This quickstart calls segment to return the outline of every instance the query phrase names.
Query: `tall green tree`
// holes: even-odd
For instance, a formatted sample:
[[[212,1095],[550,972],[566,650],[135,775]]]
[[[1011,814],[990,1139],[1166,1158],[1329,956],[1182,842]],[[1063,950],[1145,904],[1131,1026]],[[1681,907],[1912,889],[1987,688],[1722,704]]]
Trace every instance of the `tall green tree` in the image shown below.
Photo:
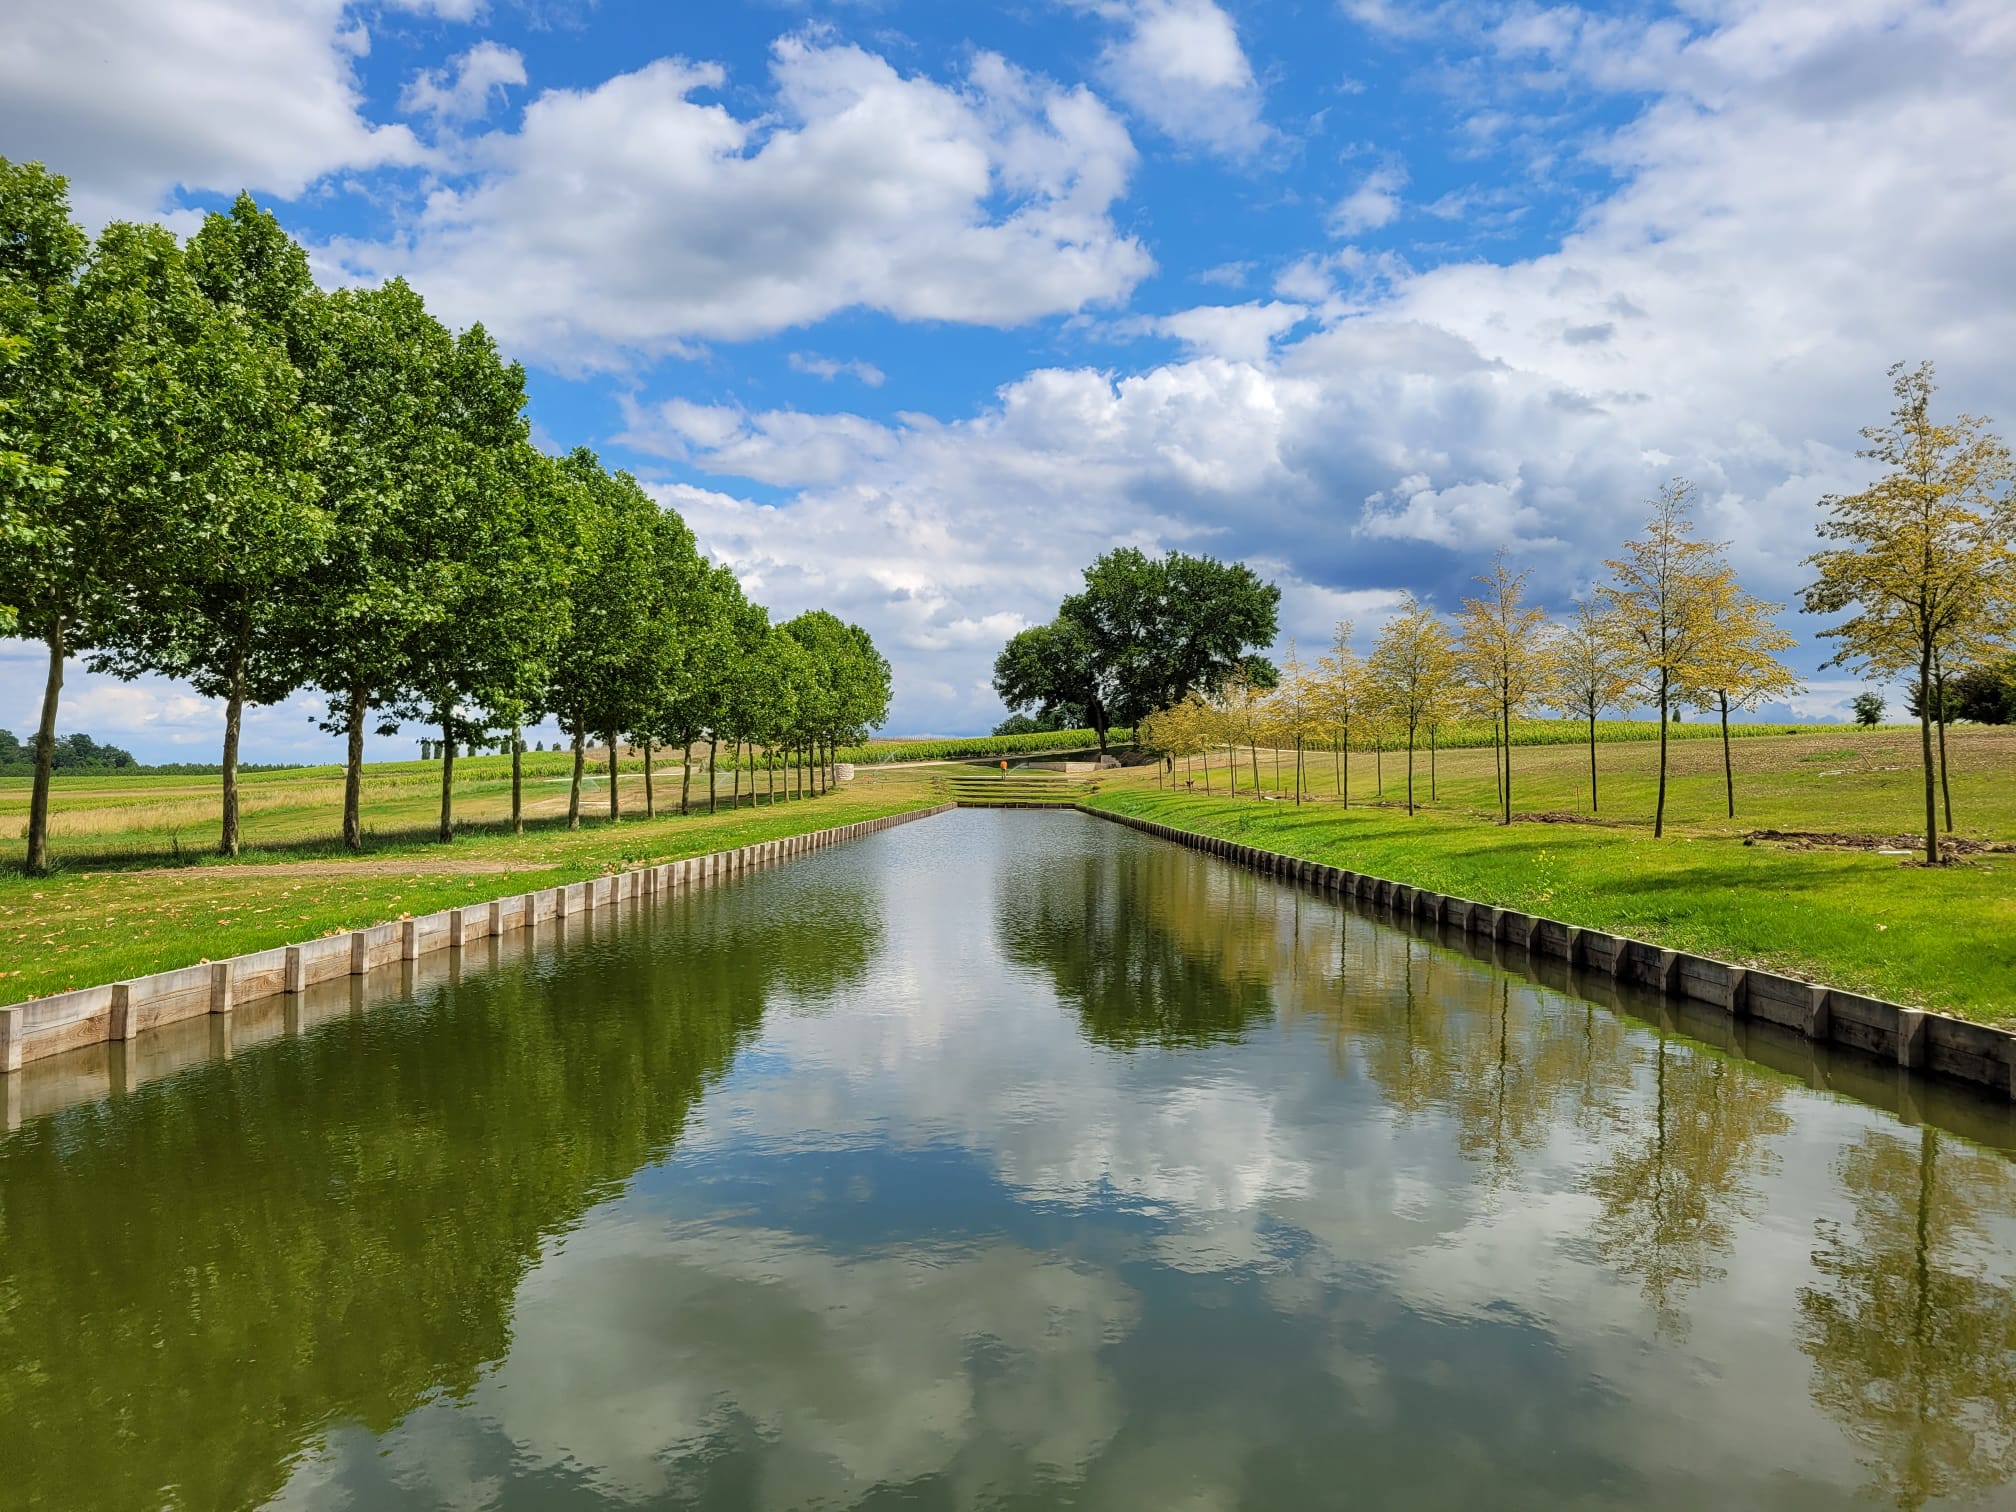
[[[66,182],[34,165],[0,164],[0,317],[7,322],[0,390],[21,462],[8,466],[10,486],[0,513],[0,577],[16,634],[40,639],[49,654],[30,800],[26,868],[34,875],[49,869],[48,815],[65,658],[102,647],[114,637],[141,582],[156,570],[157,543],[181,531],[218,458],[204,452],[207,404],[196,375],[211,355],[212,310],[192,279],[177,240],[160,227],[114,223],[85,252],[83,236],[69,223]]]
[[[1214,696],[1233,676],[1252,671],[1258,650],[1272,643],[1277,631],[1279,591],[1242,564],[1176,552],[1157,558],[1132,547],[1106,553],[1084,570],[1085,589],[1065,599],[1051,625],[1021,632],[1004,649],[995,667],[995,691],[1011,709],[1035,708],[1040,712],[1082,707],[1103,748],[1112,723],[1131,724],[1159,709],[1174,707],[1192,690]]]
[[[502,361],[486,331],[479,324],[455,338],[446,373],[428,521],[437,611],[416,620],[404,648],[399,707],[439,729],[443,750],[438,837],[445,843],[453,838],[453,780],[456,750],[494,741],[500,727],[513,733],[524,709],[539,700],[568,618],[569,534],[553,508],[555,493],[544,486],[527,437],[523,368]]]
[[[229,215],[211,214],[186,249],[188,271],[212,308],[202,341],[185,352],[193,400],[183,438],[206,482],[180,529],[154,535],[154,570],[137,583],[109,643],[91,658],[91,668],[129,678],[149,671],[188,681],[199,694],[225,702],[219,850],[228,857],[240,851],[238,765],[244,708],[281,702],[303,684],[308,673],[299,646],[299,579],[320,560],[333,530],[316,468],[326,441],[317,412],[305,401],[300,363],[311,359],[317,298],[305,253],[248,195],[241,195]]]
[[[1944,422],[1932,415],[1933,369],[1929,363],[1908,370],[1901,362],[1890,369],[1896,403],[1889,424],[1865,429],[1863,455],[1887,470],[1859,494],[1825,496],[1819,533],[1830,545],[1807,559],[1817,578],[1803,593],[1808,611],[1848,617],[1822,632],[1837,648],[1826,665],[1849,665],[1887,677],[1912,668],[1921,687],[1933,687],[1939,664],[1962,664],[2016,621],[2016,462],[1984,417],[1963,414]],[[1930,699],[1920,703],[1926,861],[1935,865],[1940,857]]]
[[[301,582],[302,654],[312,682],[329,696],[324,728],[346,737],[343,841],[351,850],[362,848],[361,787],[366,726],[388,735],[419,710],[410,678],[412,651],[426,629],[449,615],[455,574],[446,553],[442,516],[453,494],[450,420],[455,341],[403,279],[374,288],[340,290],[326,298],[308,376],[308,397],[320,407],[331,436],[320,471],[333,526],[328,551]]]

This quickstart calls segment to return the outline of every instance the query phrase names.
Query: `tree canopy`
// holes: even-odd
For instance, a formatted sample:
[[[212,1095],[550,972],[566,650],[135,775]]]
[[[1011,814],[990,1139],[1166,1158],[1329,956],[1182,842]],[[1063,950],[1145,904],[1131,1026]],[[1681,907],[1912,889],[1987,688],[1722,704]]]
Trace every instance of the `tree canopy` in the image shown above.
[[[994,668],[994,690],[1011,710],[1033,711],[1037,720],[1079,714],[1103,746],[1114,723],[1130,724],[1182,701],[1191,691],[1213,696],[1241,672],[1271,686],[1274,669],[1258,655],[1276,636],[1280,592],[1245,565],[1174,552],[1156,558],[1132,547],[1106,552],[1084,570],[1084,590],[1064,599],[1054,620],[1018,633],[1003,649]]]

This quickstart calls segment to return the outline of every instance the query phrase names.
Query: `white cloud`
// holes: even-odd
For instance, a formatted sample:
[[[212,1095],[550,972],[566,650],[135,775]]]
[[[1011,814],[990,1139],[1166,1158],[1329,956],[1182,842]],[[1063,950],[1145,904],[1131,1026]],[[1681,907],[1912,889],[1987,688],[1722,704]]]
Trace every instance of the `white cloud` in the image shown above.
[[[506,86],[527,84],[527,74],[522,56],[513,49],[486,39],[452,60],[446,69],[420,71],[401,94],[400,107],[408,113],[431,115],[449,122],[467,122],[488,116],[494,101],[505,97]]]
[[[393,9],[434,17],[449,22],[468,23],[483,17],[488,11],[488,0],[386,0]]]
[[[1408,177],[1404,170],[1389,167],[1375,170],[1365,176],[1354,190],[1335,207],[1330,216],[1330,226],[1334,233],[1347,236],[1384,227],[1397,218],[1401,208],[1399,190],[1404,187]]]
[[[1125,189],[1136,155],[1122,124],[1088,91],[1062,88],[982,54],[961,88],[907,75],[862,49],[789,36],[773,48],[774,110],[748,119],[698,97],[725,84],[719,65],[665,58],[590,89],[546,91],[525,108],[522,130],[481,136],[468,149],[485,168],[471,181],[436,192],[410,239],[399,245],[342,244],[334,249],[359,274],[408,273],[452,319],[484,318],[511,345],[561,367],[604,365],[685,350],[696,340],[747,338],[815,322],[844,308],[867,307],[905,318],[1008,326],[1122,297],[1153,267],[1146,249],[1114,226],[1108,211]]]
[[[1770,29],[1781,12],[1745,11],[1686,74],[1704,97],[1721,69],[1723,104],[1662,100],[1601,148],[1626,179],[1556,251],[1509,265],[1462,263],[1422,272],[1341,252],[1311,256],[1276,278],[1282,300],[1153,318],[1194,355],[1132,376],[1060,368],[1030,373],[966,420],[739,413],[729,439],[688,452],[706,468],[801,491],[782,505],[696,511],[702,536],[790,601],[835,595],[891,645],[904,680],[969,689],[985,675],[987,647],[961,649],[946,627],[1007,611],[1031,622],[1047,615],[1085,561],[1115,543],[1179,546],[1291,567],[1298,593],[1350,594],[1408,587],[1452,608],[1494,546],[1510,543],[1534,568],[1538,595],[1559,606],[1599,576],[1662,479],[1683,472],[1702,485],[1701,523],[1757,592],[1789,601],[1805,580],[1818,498],[1863,477],[1855,430],[1887,409],[1886,362],[1924,352],[1940,359],[1945,404],[2011,417],[2016,396],[2003,356],[2016,342],[2016,312],[2002,296],[2007,247],[2016,244],[2016,111],[1998,80],[2016,61],[2016,38],[1997,7],[1978,2],[1902,19],[1801,11],[1798,47]],[[965,693],[956,708],[898,705],[914,725],[984,724],[994,709]],[[1305,305],[1322,324],[1300,338],[1273,329]],[[1849,92],[1843,80],[1881,76],[1885,92]],[[1924,162],[1954,165],[1933,183]]]
[[[1115,93],[1138,115],[1180,142],[1198,145],[1233,158],[1246,158],[1269,143],[1274,134],[1262,119],[1263,96],[1232,19],[1214,0],[1071,0],[1121,28],[1121,34],[1101,52],[1101,70]]]
[[[1275,340],[1311,316],[1308,306],[1282,301],[1252,302],[1230,306],[1201,306],[1164,316],[1131,318],[1116,324],[1121,330],[1165,335],[1182,342],[1192,354],[1222,357],[1228,360],[1256,364],[1265,363]]]
[[[75,207],[86,221],[153,214],[177,185],[232,193],[242,188],[293,198],[320,177],[339,170],[419,161],[423,151],[404,126],[376,126],[363,117],[354,61],[369,43],[342,0],[205,0],[177,5],[145,0],[95,0],[89,4],[37,4],[0,5],[0,140],[10,158],[43,160],[72,178]]]
[[[871,388],[882,386],[886,376],[879,367],[863,360],[841,360],[805,352],[792,352],[787,360],[792,370],[829,381],[842,376],[851,377]]]

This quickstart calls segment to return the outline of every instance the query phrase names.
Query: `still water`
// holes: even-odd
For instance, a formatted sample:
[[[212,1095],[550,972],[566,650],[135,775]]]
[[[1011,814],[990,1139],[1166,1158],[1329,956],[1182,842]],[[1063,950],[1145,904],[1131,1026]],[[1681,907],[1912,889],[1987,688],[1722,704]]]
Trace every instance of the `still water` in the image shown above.
[[[1904,1119],[1216,862],[1075,814],[961,811],[666,904],[610,912],[437,985],[0,1135],[0,1506],[60,1509],[1143,1508],[1779,1508],[2016,1506],[2016,1176],[2005,1109]]]

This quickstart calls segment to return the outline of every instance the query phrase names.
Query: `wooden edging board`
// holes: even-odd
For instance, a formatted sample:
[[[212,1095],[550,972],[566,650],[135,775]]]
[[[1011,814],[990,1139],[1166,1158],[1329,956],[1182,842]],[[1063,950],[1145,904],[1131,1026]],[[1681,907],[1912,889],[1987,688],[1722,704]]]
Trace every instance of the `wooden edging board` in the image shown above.
[[[360,976],[377,967],[419,957],[620,903],[695,888],[759,867],[775,864],[898,825],[949,811],[952,804],[901,813],[451,909],[244,955],[0,1007],[0,1075],[18,1071],[27,1063],[108,1041],[130,1041],[144,1032],[203,1015],[228,1015],[249,1002],[282,995],[294,996],[332,978]]]
[[[1672,998],[1708,1004],[1734,1016],[1786,1027],[1817,1042],[1849,1047],[1908,1068],[1971,1083],[2016,1099],[2016,1033],[1938,1013],[1459,898],[1078,803],[1077,810],[1276,877],[1361,903],[1455,928],[1535,957],[1564,960],[1572,970],[1605,975],[1621,984],[1645,986]]]

